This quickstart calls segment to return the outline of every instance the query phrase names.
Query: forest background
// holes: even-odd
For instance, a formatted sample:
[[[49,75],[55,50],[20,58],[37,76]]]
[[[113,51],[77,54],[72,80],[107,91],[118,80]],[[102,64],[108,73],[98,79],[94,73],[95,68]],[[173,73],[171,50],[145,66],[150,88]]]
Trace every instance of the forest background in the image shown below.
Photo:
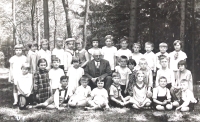
[[[142,48],[141,52],[144,53],[144,43],[148,41],[153,42],[155,46],[153,50],[156,54],[159,50],[158,46],[160,42],[165,42],[169,45],[168,52],[173,51],[173,41],[179,39],[184,42],[183,50],[185,51],[188,57],[187,59],[188,69],[191,70],[194,78],[194,84],[197,84],[200,79],[200,4],[200,0],[1,0],[0,5],[0,49],[5,53],[6,67],[9,67],[8,59],[14,54],[13,48],[16,43],[22,43],[28,51],[27,43],[34,41],[40,42],[40,39],[45,38],[49,40],[49,47],[51,51],[55,45],[55,39],[59,37],[65,39],[69,37],[73,37],[77,39],[81,39],[84,41],[86,49],[91,48],[91,39],[96,36],[100,41],[100,47],[104,46],[104,36],[110,34],[114,36],[114,45],[119,48],[119,39],[125,36],[129,37],[129,48],[131,49],[133,42],[139,42],[142,44]]]

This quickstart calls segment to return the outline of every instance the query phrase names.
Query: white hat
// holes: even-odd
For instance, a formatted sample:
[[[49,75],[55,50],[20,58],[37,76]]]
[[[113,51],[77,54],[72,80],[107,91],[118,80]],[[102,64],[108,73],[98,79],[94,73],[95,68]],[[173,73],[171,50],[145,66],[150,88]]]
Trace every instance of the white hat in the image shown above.
[[[75,41],[75,38],[68,38],[65,40],[65,44],[66,42]]]

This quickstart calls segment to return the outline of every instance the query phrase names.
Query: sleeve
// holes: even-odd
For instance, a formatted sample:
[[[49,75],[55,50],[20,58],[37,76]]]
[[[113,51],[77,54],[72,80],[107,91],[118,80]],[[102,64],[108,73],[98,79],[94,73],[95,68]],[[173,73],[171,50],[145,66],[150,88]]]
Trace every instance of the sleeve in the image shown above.
[[[119,67],[120,66],[116,66],[115,68],[115,72],[119,72],[119,69],[118,71]]]
[[[14,56],[9,59],[9,63],[13,63],[14,61]]]
[[[153,66],[154,70],[153,68],[154,72],[156,72],[156,64],[157,66],[156,61],[156,56],[157,55],[153,54]]]
[[[131,57],[132,59],[132,53],[130,49],[129,52],[129,57],[127,58]]]
[[[105,97],[108,98],[108,93],[106,89],[104,89],[105,93]]]
[[[78,95],[81,91],[80,87],[76,87],[78,88],[76,89],[74,94]]]
[[[119,57],[119,50],[117,50],[115,54],[116,57]]]
[[[186,78],[189,82],[189,90],[193,91],[193,80],[191,72],[188,70],[188,76],[187,74]]]
[[[155,99],[157,99],[157,93],[158,95],[157,88],[153,88],[153,94],[152,98]]]
[[[81,68],[81,75],[84,75],[84,70],[85,69]]]
[[[183,52],[183,58],[182,56],[183,59],[181,60],[185,60],[187,57],[187,56],[185,52]]]
[[[92,50],[90,49],[89,48],[88,52],[91,56],[92,54]]]
[[[114,95],[114,90],[112,85],[111,84],[110,91],[109,95],[112,96]]]
[[[105,54],[104,50],[106,49],[103,47],[102,46],[101,53],[103,55]]]
[[[49,78],[50,79],[52,80],[52,76],[51,78],[52,74],[52,70],[51,70],[48,72]]]
[[[171,95],[169,89],[167,89],[167,99],[171,99]]]
[[[97,90],[93,89],[91,92],[91,97],[94,98],[95,96],[95,91]]]

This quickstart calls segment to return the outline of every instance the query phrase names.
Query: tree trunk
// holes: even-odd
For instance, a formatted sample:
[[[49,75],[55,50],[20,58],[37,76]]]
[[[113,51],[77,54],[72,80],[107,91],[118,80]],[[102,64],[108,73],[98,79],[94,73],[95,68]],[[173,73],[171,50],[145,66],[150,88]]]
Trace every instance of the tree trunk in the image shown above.
[[[16,45],[17,41],[16,43],[16,24],[15,11],[15,0],[12,0],[12,9],[13,23],[13,45]]]
[[[129,36],[129,42],[132,43],[137,41],[137,0],[131,0],[130,5],[130,21]]]
[[[196,34],[195,29],[195,9],[194,11],[195,5],[195,0],[190,1],[192,2],[192,20],[191,25],[192,23],[191,27],[192,25],[192,40],[191,38],[192,42],[192,67],[193,81],[196,81],[195,64],[195,59],[196,61],[195,56],[195,32]],[[193,83],[196,84],[196,83],[197,82]]]
[[[34,16],[35,14],[35,10],[36,0],[32,0],[32,4],[31,13],[31,20],[32,34],[32,38],[33,40],[31,41],[35,41],[35,31],[34,26],[35,26],[34,22],[35,22]]]
[[[88,18],[89,4],[89,0],[86,0],[85,7],[85,12],[84,23],[83,34],[84,48],[86,47],[87,43],[87,22]]]
[[[157,5],[157,0],[151,0],[150,3],[150,18],[149,33],[149,41],[153,43],[154,43],[155,39],[155,25],[156,16],[155,12],[156,14],[155,9]]]
[[[183,43],[182,48],[184,50],[185,36],[185,16],[186,4],[186,0],[181,0],[181,18],[180,31],[180,39]]]
[[[40,49],[40,24],[39,11],[39,6],[38,2],[39,4],[39,0],[38,0],[36,4],[37,4],[36,11],[37,25],[37,39],[38,49]]]
[[[70,21],[68,14],[69,7],[68,4],[68,0],[62,0],[63,7],[65,12],[66,18],[66,23],[67,37],[65,38],[71,38],[72,36],[71,30]]]
[[[47,39],[49,41],[49,17],[48,4],[48,0],[43,0],[43,8],[44,22],[44,39]],[[48,44],[48,50],[49,48],[49,43]]]
[[[53,4],[54,16],[54,20],[55,24],[54,29],[54,49],[55,47],[56,41],[55,43],[56,38],[57,24],[56,14],[55,5],[55,1],[53,0]]]

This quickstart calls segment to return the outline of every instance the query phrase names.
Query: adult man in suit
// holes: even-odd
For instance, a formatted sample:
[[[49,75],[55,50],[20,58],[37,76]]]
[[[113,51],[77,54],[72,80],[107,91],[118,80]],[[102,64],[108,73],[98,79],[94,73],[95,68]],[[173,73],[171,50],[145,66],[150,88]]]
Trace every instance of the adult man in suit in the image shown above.
[[[89,83],[88,85],[92,88],[90,89],[95,89],[93,88],[97,87],[96,82],[98,80],[104,80],[104,88],[108,91],[112,83],[111,73],[112,75],[112,73],[109,62],[108,61],[101,58],[101,54],[99,50],[95,51],[94,50],[93,57],[94,59],[88,62],[85,68],[85,75],[87,75],[90,80],[89,79]]]

